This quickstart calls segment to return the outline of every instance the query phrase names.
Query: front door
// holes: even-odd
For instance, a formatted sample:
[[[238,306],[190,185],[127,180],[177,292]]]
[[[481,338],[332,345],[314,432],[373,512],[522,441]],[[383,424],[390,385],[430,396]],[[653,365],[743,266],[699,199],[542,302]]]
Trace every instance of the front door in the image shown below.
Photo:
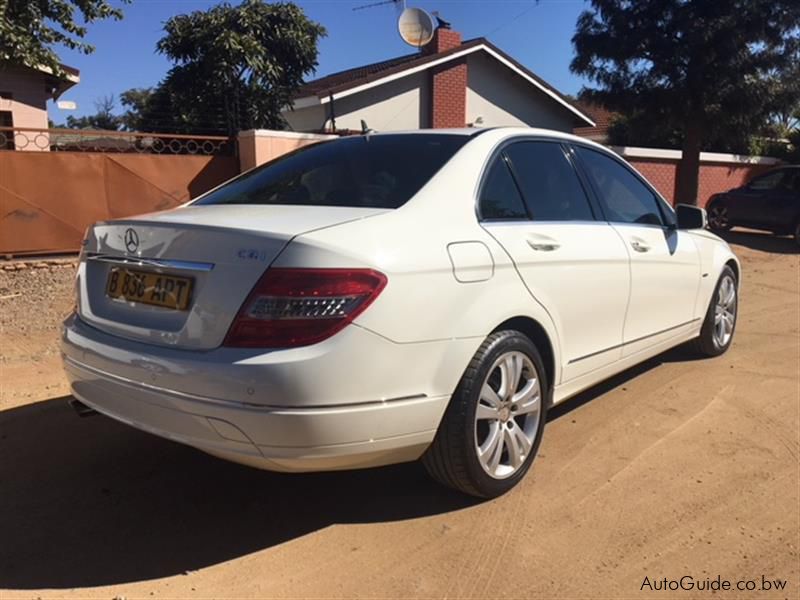
[[[792,232],[800,209],[800,167],[782,170],[783,176],[779,184],[765,195],[763,213],[765,214],[766,226],[777,232],[785,233]]]

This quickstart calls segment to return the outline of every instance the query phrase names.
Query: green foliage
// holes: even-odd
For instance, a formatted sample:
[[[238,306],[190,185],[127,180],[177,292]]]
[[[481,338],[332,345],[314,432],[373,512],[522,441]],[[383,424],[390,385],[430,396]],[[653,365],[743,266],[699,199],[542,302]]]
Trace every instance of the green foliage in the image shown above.
[[[621,112],[643,110],[667,117],[677,126],[689,118],[697,118],[704,130],[730,125],[733,118],[741,125],[762,123],[766,112],[772,109],[770,73],[791,67],[799,42],[800,4],[795,0],[628,0],[591,0],[593,8],[580,16],[573,42],[577,53],[570,67],[575,72],[590,77],[599,87],[587,91],[589,98]]]
[[[68,116],[66,120],[66,127],[74,129],[86,129],[116,131],[122,127],[123,123],[121,117],[113,114],[115,103],[115,98],[112,94],[101,98],[95,101],[96,114],[80,117]]]
[[[789,66],[781,72],[774,74],[772,78],[772,88],[771,93],[774,99],[775,108],[772,113],[767,133],[778,138],[787,138],[794,132],[800,131],[800,51]]]
[[[616,115],[611,121],[608,132],[608,143],[612,145],[651,147],[673,149],[680,149],[682,142],[682,135],[680,130],[672,126],[659,115],[648,114],[640,110],[636,110]]]
[[[642,110],[634,110],[627,114],[617,116],[612,122],[608,131],[608,141],[609,145],[650,147],[654,148],[681,149],[684,142],[684,130],[671,120],[663,109],[649,113]],[[734,131],[722,127],[708,131],[702,141],[701,151],[724,152],[739,154],[757,154],[754,144],[761,136],[752,136],[749,131],[739,128]]]
[[[788,162],[794,164],[800,164],[800,127],[789,134],[790,145],[788,146],[786,154],[783,158]]]
[[[787,163],[792,164],[800,164],[800,129],[794,129],[781,139],[769,138],[754,138],[752,144],[750,154],[768,156],[778,158]]]
[[[281,128],[285,125],[279,111],[291,103],[293,93],[302,83],[304,77],[317,66],[317,42],[326,33],[323,27],[307,18],[301,9],[293,3],[267,4],[260,0],[246,0],[237,7],[224,3],[207,10],[173,17],[164,24],[165,36],[157,43],[157,50],[171,59],[174,65],[141,108],[141,120],[137,123],[139,128],[152,131],[207,133],[234,133],[238,130],[258,127]]]
[[[716,149],[746,146],[751,135],[760,132],[786,101],[786,96],[774,93],[776,79],[795,65],[800,43],[800,2],[795,0],[591,0],[591,8],[580,15],[573,41],[576,53],[570,69],[587,77],[597,86],[583,91],[584,96],[626,116],[628,127],[625,133],[629,138],[648,137],[647,128],[654,128],[651,137],[681,144],[685,163],[692,165],[693,172],[685,177],[679,173],[679,184],[687,201],[696,196],[697,162],[701,148]]]
[[[121,9],[112,7],[107,0],[0,0],[0,64],[33,67],[45,66],[58,75],[64,74],[53,46],[61,46],[88,54],[94,51],[94,47],[82,40],[88,31],[85,25],[108,18],[122,19]],[[76,16],[76,8],[80,15]]]
[[[153,95],[153,88],[133,88],[120,93],[120,101],[122,105],[126,110],[120,117],[124,129],[131,131],[138,131],[142,130],[143,122],[143,116],[148,109]]]

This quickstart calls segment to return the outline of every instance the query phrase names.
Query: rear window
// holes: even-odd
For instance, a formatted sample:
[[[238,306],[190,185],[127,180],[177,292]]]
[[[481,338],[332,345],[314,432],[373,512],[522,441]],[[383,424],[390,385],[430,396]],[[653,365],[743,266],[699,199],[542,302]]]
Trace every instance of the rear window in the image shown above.
[[[307,146],[270,162],[249,172],[196,201],[197,205],[225,204],[304,205],[397,208],[409,200],[470,138],[465,135],[433,134],[413,134],[355,136]]]

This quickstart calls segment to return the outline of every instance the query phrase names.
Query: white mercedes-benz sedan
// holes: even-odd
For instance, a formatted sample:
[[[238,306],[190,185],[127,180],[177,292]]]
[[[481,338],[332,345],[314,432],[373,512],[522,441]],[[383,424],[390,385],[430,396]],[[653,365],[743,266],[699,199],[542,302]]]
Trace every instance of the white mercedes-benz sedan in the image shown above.
[[[547,410],[593,384],[682,342],[693,341],[697,353],[713,357],[729,349],[736,324],[740,265],[726,243],[705,229],[705,212],[689,205],[673,209],[646,180],[613,152],[583,139],[547,130],[502,128],[369,134],[309,145],[252,170],[174,210],[96,224],[86,232],[77,278],[77,311],[65,321],[62,345],[65,365],[77,409],[98,413],[229,460],[270,470],[305,471],[360,468],[421,459],[434,479],[471,495],[492,498],[512,488],[528,471],[541,441]]]

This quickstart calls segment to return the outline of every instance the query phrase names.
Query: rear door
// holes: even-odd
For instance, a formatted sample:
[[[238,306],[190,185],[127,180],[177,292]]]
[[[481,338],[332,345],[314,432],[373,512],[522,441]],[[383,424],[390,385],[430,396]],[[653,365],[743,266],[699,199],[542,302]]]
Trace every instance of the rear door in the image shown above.
[[[564,148],[559,142],[530,140],[512,142],[493,158],[483,183],[479,200],[482,225],[506,249],[533,297],[543,305],[555,322],[562,351],[562,383],[620,359],[624,319],[629,293],[629,259],[624,244],[612,227],[596,218],[596,212]]]
[[[620,160],[608,153],[576,144],[575,152],[590,180],[607,219],[623,241],[630,258],[631,291],[623,335],[623,356],[628,356],[675,335],[692,324],[696,296],[700,279],[700,267],[699,254],[691,235],[675,228],[674,214],[648,185],[631,169]]]

